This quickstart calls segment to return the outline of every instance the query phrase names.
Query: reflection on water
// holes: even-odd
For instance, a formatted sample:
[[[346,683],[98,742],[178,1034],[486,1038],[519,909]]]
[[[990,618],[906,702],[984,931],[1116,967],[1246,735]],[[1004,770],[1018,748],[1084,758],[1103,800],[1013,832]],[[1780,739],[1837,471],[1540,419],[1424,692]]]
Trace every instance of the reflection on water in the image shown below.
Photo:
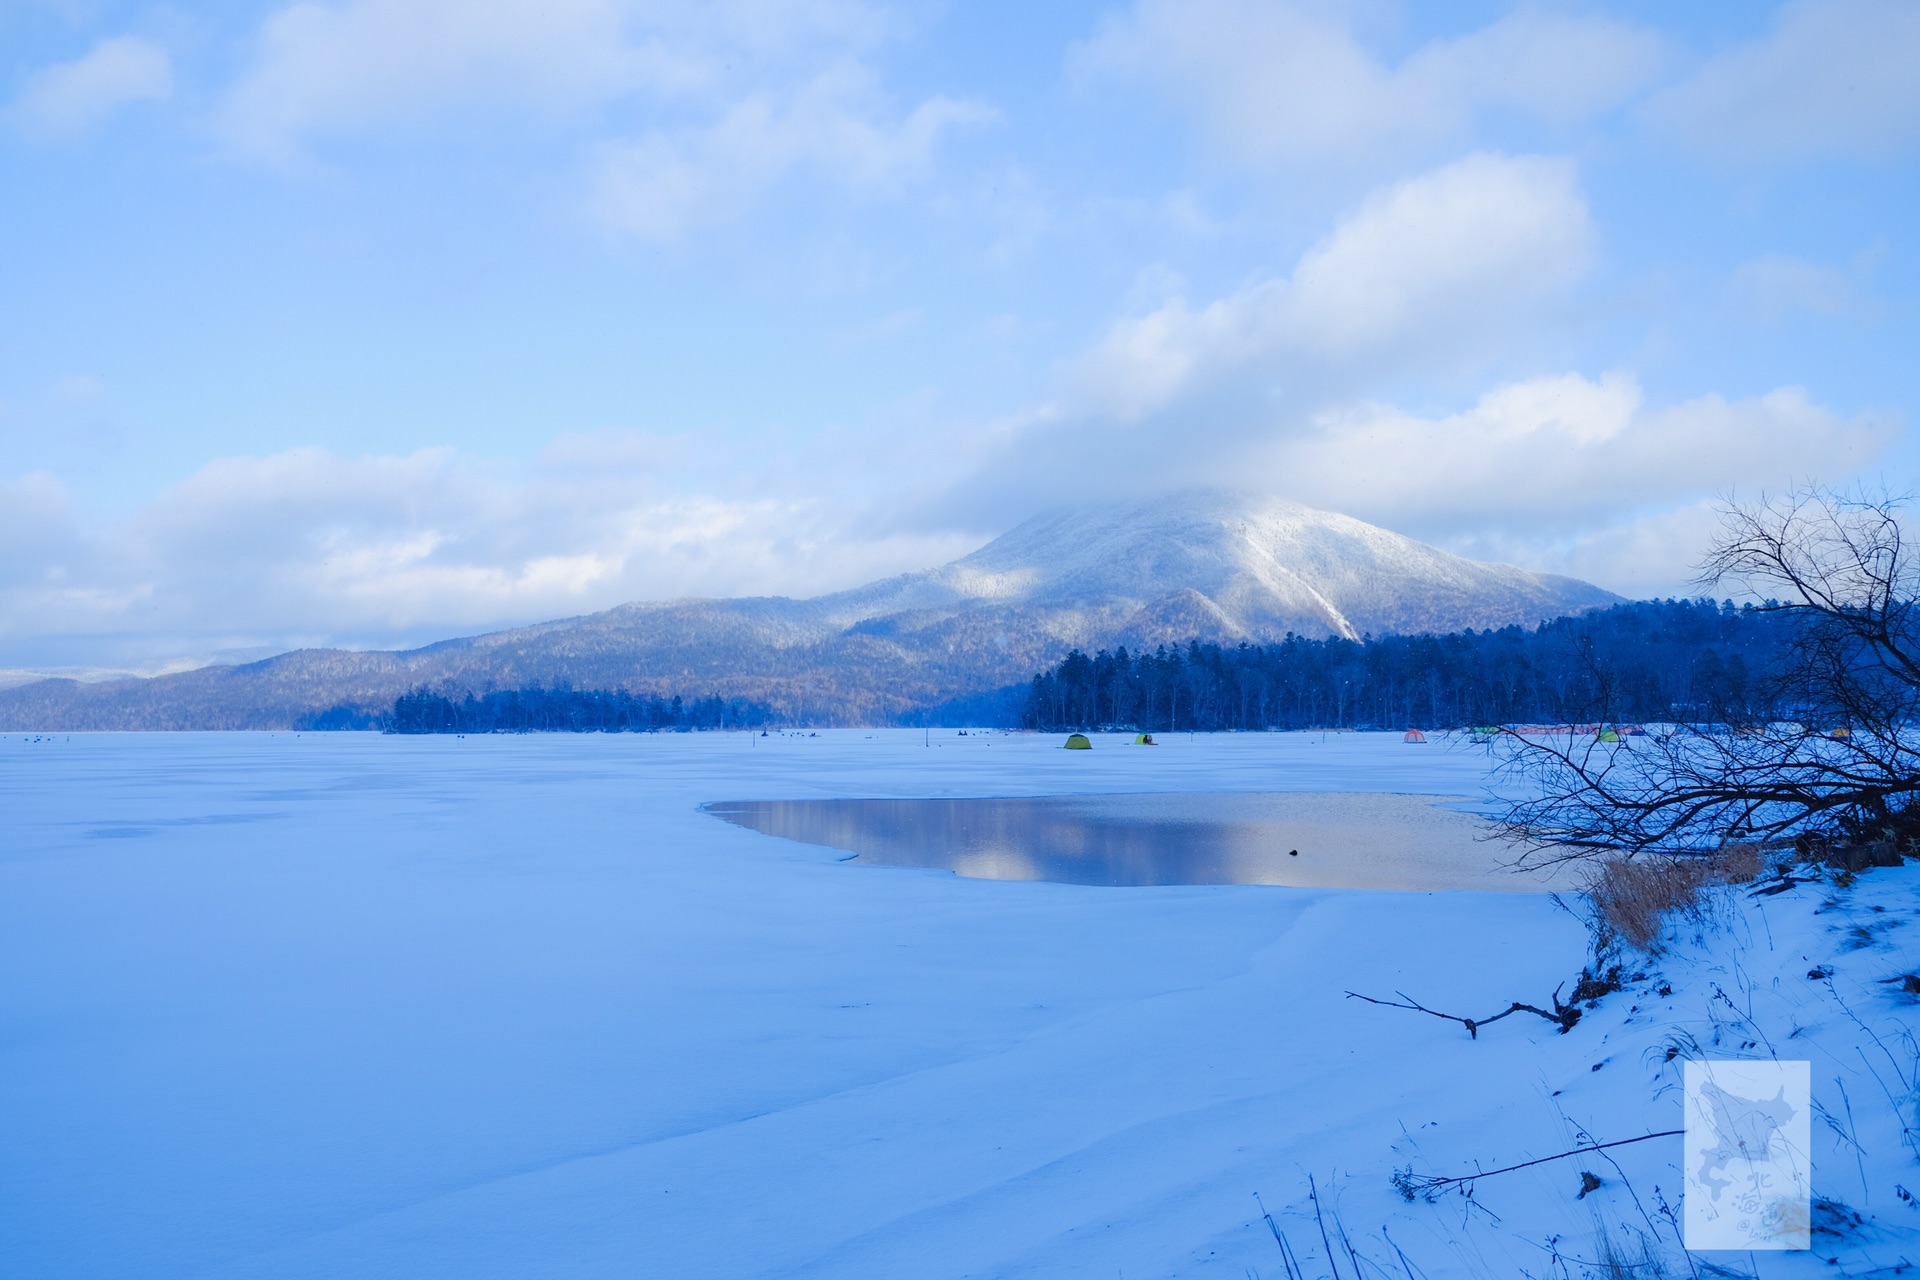
[[[1518,850],[1489,836],[1485,820],[1447,808],[1458,798],[1354,793],[1181,793],[1025,798],[777,800],[714,803],[706,809],[720,818],[766,834],[849,851],[860,863],[945,869],[973,878],[1052,881],[1103,886],[1243,884],[1418,890],[1466,889],[1537,892],[1569,887],[1566,876],[1507,871]]]

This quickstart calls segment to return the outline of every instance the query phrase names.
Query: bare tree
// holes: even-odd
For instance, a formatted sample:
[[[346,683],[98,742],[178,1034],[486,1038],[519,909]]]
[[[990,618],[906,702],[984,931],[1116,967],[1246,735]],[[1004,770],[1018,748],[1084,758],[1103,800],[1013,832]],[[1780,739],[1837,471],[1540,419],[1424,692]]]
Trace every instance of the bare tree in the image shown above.
[[[1605,850],[1687,853],[1735,840],[1795,840],[1803,852],[1865,866],[1920,849],[1920,683],[1920,570],[1905,547],[1900,516],[1907,500],[1810,489],[1723,509],[1721,530],[1702,568],[1702,587],[1730,586],[1769,600],[1764,608],[1794,615],[1794,641],[1753,707],[1714,709],[1708,722],[1679,723],[1647,737],[1602,742],[1598,737],[1499,738],[1505,772],[1528,795],[1503,814],[1504,831],[1533,845],[1535,859],[1579,857]],[[1606,672],[1595,669],[1596,683],[1605,690]]]

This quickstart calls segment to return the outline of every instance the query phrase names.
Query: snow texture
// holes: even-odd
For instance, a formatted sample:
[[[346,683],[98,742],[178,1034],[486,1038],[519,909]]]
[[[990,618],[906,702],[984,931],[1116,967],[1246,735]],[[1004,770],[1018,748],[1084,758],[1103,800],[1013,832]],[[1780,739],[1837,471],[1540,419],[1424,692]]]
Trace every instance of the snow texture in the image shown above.
[[[1882,1087],[1909,1067],[1913,998],[1882,979],[1914,971],[1920,886],[1910,868],[1720,903],[1726,927],[1673,948],[1566,1034],[1521,1015],[1466,1035],[1459,1024],[1345,998],[1348,989],[1483,1017],[1515,999],[1542,1003],[1585,962],[1585,929],[1545,895],[1197,887],[1108,889],[838,864],[834,851],[751,833],[698,811],[711,799],[1281,790],[1475,794],[1485,759],[1468,747],[1407,748],[1387,735],[1175,736],[1158,751],[1061,752],[1049,737],[853,730],[795,739],[718,734],[410,739],[348,734],[88,736],[0,743],[0,1271],[28,1277],[679,1277],[1275,1277],[1285,1274],[1255,1192],[1314,1277],[1330,1274],[1306,1194],[1309,1175],[1360,1253],[1397,1275],[1396,1245],[1426,1277],[1580,1275],[1552,1259],[1597,1257],[1596,1226],[1629,1243],[1680,1184],[1677,1137],[1488,1178],[1467,1198],[1404,1201],[1388,1182],[1395,1169],[1454,1174],[1680,1125],[1679,1069],[1687,1055],[1810,1058],[1815,1102],[1842,1119],[1861,1151],[1815,1124],[1814,1190],[1849,1207],[1816,1211],[1815,1253],[1767,1259],[1766,1276],[1850,1274],[1920,1256],[1920,1212],[1897,1197],[1920,1180]]]

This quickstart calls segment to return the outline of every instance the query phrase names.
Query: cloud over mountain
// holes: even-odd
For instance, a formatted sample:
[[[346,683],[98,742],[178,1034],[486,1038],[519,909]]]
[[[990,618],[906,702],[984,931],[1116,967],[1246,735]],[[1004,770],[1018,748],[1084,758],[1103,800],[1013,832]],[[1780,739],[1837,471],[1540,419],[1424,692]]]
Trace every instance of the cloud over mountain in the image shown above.
[[[635,602],[597,614],[395,652],[299,651],[249,665],[87,685],[56,679],[0,691],[0,728],[289,728],[338,703],[378,709],[419,684],[470,690],[552,685],[751,698],[805,720],[872,723],[1023,680],[1076,646],[1179,644],[1194,638],[1232,642],[1527,625],[1617,599],[1591,584],[1469,561],[1359,521],[1269,496],[1200,490],[1158,499],[1061,510],[1035,518],[954,563],[811,599],[772,597]]]

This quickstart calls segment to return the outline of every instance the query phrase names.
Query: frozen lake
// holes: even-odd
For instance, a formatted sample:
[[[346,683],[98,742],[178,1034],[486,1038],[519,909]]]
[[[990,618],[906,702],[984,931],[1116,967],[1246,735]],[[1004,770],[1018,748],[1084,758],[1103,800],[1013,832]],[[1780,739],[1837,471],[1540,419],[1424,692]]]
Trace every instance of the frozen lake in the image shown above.
[[[1062,752],[1053,737],[837,731],[810,738],[704,735],[394,738],[363,734],[86,735],[0,745],[0,1272],[37,1277],[341,1277],[1149,1276],[1275,1268],[1250,1193],[1286,1194],[1304,1171],[1383,1167],[1406,1126],[1513,1109],[1485,1045],[1344,999],[1344,990],[1413,990],[1440,1005],[1542,996],[1580,967],[1583,930],[1538,893],[1354,893],[1225,885],[1117,889],[840,865],[842,853],[721,823],[700,807],[715,801],[1151,795],[1308,793],[1477,796],[1484,756],[1380,735],[1175,737],[1154,751]],[[1438,1245],[1402,1241],[1436,1277]],[[1372,1171],[1351,1195],[1388,1194]]]

